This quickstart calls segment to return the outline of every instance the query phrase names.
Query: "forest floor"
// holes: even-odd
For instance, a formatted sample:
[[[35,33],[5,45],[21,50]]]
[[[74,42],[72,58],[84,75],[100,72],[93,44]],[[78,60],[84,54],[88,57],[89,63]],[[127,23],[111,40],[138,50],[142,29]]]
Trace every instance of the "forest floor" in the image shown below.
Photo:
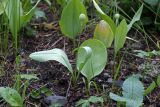
[[[24,37],[21,42],[21,46],[20,55],[22,59],[19,70],[23,74],[37,74],[40,80],[32,81],[27,90],[28,93],[32,93],[31,92],[45,86],[48,89],[55,95],[64,97],[68,100],[65,107],[69,107],[74,106],[77,101],[84,98],[88,97],[85,91],[85,85],[82,79],[79,79],[76,87],[72,88],[70,84],[70,75],[66,68],[57,62],[51,61],[45,63],[41,63],[34,61],[29,58],[29,54],[33,52],[52,49],[57,48],[63,49],[66,53],[72,65],[75,65],[76,60],[76,56],[74,50],[73,42],[67,38],[62,35],[58,23],[58,19],[52,20],[52,16],[48,12],[47,18],[49,19],[47,23],[45,23],[42,21],[38,21],[31,24],[34,29],[36,26],[37,34],[33,37]],[[120,68],[120,72],[118,76],[118,80],[116,82],[116,87],[113,91],[117,94],[117,90],[121,90],[122,84],[126,77],[132,74],[140,74],[144,76],[142,80],[145,87],[149,86],[152,81],[156,79],[155,77],[160,71],[160,57],[144,58],[137,57],[135,52],[132,50],[147,50],[146,44],[142,34],[136,30],[132,30],[128,36],[133,38],[140,42],[136,42],[129,40],[127,40],[124,47],[121,51],[121,56],[123,56],[123,60]],[[91,90],[91,95],[99,96],[103,96],[106,98],[105,107],[116,107],[116,103],[110,100],[108,95],[112,88],[113,78],[112,74],[113,58],[113,48],[111,47],[108,51],[108,56],[109,54],[108,61],[106,67],[101,75],[97,76],[94,80],[98,86],[99,92],[97,93],[93,87]],[[15,57],[9,54],[4,64],[5,71],[3,75],[0,79],[0,86],[12,86],[15,81],[14,80],[13,75],[16,73],[15,68]],[[160,107],[160,88],[156,88],[153,92],[146,96],[144,100],[144,107]],[[46,107],[48,106],[45,100],[46,95],[42,94],[36,99],[29,96],[26,100],[26,107],[35,107],[36,104],[39,107]],[[93,22],[89,24],[83,33],[76,39],[78,47],[83,41],[88,39],[92,37],[95,26],[94,20]],[[151,48],[153,51],[155,46],[149,48]],[[96,107],[96,105],[92,105],[92,107]]]

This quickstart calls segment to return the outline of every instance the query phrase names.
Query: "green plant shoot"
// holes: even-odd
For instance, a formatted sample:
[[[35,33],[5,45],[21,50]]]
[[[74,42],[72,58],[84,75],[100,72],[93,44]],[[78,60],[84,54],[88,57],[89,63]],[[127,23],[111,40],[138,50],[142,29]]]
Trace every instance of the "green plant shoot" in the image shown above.
[[[75,38],[83,29],[88,20],[87,15],[87,13],[85,7],[82,2],[81,0],[69,0],[67,4],[64,8],[61,16],[60,25],[61,30],[63,34],[71,39],[75,39]]]
[[[95,30],[94,33],[94,38],[99,40],[103,42],[107,48],[111,47],[112,41],[113,43],[114,35],[111,28],[110,29],[110,25],[106,22],[107,21],[101,20],[98,25],[97,25]]]
[[[127,79],[125,80],[122,87],[123,91],[122,93],[123,95],[122,97],[112,93],[109,94],[110,98],[116,101],[122,102],[126,102],[126,107],[140,107],[143,103],[144,88],[142,82],[138,79],[137,75],[133,75],[131,76]]]

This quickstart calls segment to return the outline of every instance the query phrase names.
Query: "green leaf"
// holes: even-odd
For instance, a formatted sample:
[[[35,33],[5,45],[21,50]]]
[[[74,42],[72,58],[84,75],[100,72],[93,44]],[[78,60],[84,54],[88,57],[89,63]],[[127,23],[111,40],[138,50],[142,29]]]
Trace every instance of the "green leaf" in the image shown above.
[[[35,79],[39,79],[36,74],[20,74],[20,77],[23,79],[30,80]]]
[[[22,4],[21,4],[20,0],[8,0],[7,4],[5,8],[5,12],[9,20],[9,26],[12,33],[14,37],[15,39],[16,37],[14,36],[16,36],[20,28],[20,18],[23,14]]]
[[[90,105],[90,103],[96,104],[94,103],[100,103],[98,102],[103,103],[104,102],[102,97],[92,96],[89,97],[89,98],[85,100],[83,99],[79,100],[76,104],[76,107],[89,107]]]
[[[137,53],[136,57],[137,56],[142,58],[147,57],[160,56],[160,51],[155,51],[155,50],[148,52],[140,50],[135,50],[133,51]]]
[[[99,24],[97,25],[95,30],[94,33],[94,38],[99,40],[103,42],[106,46],[107,48],[111,47],[112,41],[113,43],[114,35],[111,28],[110,29],[110,25],[106,22],[107,21],[101,20]]]
[[[86,61],[87,55],[88,55],[85,50],[80,48],[78,51],[77,65],[77,69],[80,70],[81,73],[90,81],[92,78],[100,74],[103,70],[106,64],[107,60],[107,52],[105,46],[101,41],[94,39],[90,39],[88,40],[87,40],[83,43],[82,44],[80,47],[84,47],[86,46],[91,48],[92,50],[92,54],[90,58]],[[79,69],[83,66],[80,65],[84,64],[83,68],[81,70]]]
[[[104,13],[95,1],[96,0],[93,0],[93,2],[94,6],[100,15],[101,18],[107,22],[110,26],[114,34],[115,34],[116,28],[116,26],[114,22],[109,16]]]
[[[156,84],[154,80],[150,85],[145,91],[144,95],[146,95],[150,93],[156,88]]]
[[[67,67],[70,72],[72,72],[73,71],[70,63],[69,62],[68,58],[64,51],[60,49],[51,49],[53,50],[41,51],[30,54],[30,56],[28,57],[32,58],[32,59],[40,62],[44,62],[48,61],[53,60],[57,61],[62,64],[66,67]]]
[[[139,80],[137,76],[136,75],[132,75],[134,76],[131,76],[127,79],[125,80],[122,87],[123,90],[122,94],[124,95],[121,97],[115,94],[111,93],[110,94],[110,98],[116,101],[125,102],[126,102],[126,107],[140,107],[142,105],[143,101],[144,88],[142,82],[140,81]]]
[[[135,14],[130,23],[128,26],[128,32],[130,30],[132,26],[136,21],[140,20],[140,18],[142,13],[143,7],[143,3],[142,5]]]
[[[91,97],[87,100],[90,102],[95,104],[96,103],[100,103],[98,102],[102,103],[104,102],[104,101],[102,97],[93,96],[89,96]]]
[[[8,2],[8,0],[1,0],[0,3],[0,15],[4,13],[6,6]]]
[[[80,100],[76,103],[76,107],[89,107],[90,105],[89,101],[87,100],[82,99]]]
[[[117,28],[116,30],[114,43],[115,55],[116,55],[119,50],[123,47],[126,40],[127,32],[127,24],[125,20],[126,19],[122,20],[120,24]]]
[[[93,0],[94,7],[95,7],[97,11],[101,14],[105,14],[98,5],[95,0]]]
[[[82,0],[70,0],[63,10],[61,17],[60,23],[60,27],[63,34],[68,37],[72,39],[76,39],[75,38],[83,29],[88,20],[86,10],[82,2],[80,1]],[[83,21],[80,21],[79,17],[82,13],[83,14],[86,16],[86,20],[82,22]]]
[[[8,87],[4,88],[5,87],[0,87],[0,92],[1,98],[2,96],[4,100],[12,106],[24,107],[23,106],[23,100],[20,95],[17,91]]]
[[[110,92],[109,97],[110,95],[110,98],[116,101],[123,102],[125,102],[127,100],[123,97],[121,97],[115,94]]]
[[[130,106],[134,107],[138,107],[142,105],[143,100],[144,88],[142,83],[143,82],[139,81],[139,79],[134,75],[128,78],[128,79],[124,81],[122,89],[123,89],[123,92],[122,93],[124,98],[126,98],[126,105],[129,105],[126,107],[132,107]]]
[[[160,75],[158,75],[157,79],[156,83],[157,82],[158,87],[160,87]]]
[[[92,49],[90,47],[86,46],[82,47],[81,47],[78,49],[83,51],[84,50],[86,54],[86,57],[84,62],[80,64],[80,67],[78,69],[77,67],[78,71],[81,71],[85,65],[88,60],[89,60],[92,55]]]

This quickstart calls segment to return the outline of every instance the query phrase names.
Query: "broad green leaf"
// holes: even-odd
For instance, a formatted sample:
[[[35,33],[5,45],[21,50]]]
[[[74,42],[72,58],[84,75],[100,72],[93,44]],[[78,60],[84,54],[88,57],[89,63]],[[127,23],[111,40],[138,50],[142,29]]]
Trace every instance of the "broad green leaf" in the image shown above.
[[[31,80],[34,79],[39,79],[36,74],[20,74],[20,77],[23,79]]]
[[[156,88],[156,84],[154,80],[150,85],[145,91],[144,95],[146,95],[150,93]]]
[[[114,34],[116,30],[116,26],[114,22],[109,16],[104,13],[95,1],[96,0],[93,0],[93,2],[94,6],[100,15],[102,19],[106,21],[110,26],[113,32]]]
[[[57,61],[62,64],[66,67],[67,67],[70,72],[72,72],[73,71],[70,63],[67,56],[63,50],[59,49],[51,49],[53,50],[41,51],[30,54],[30,56],[28,57],[32,58],[32,59],[40,62],[44,62],[48,61],[53,60]]]
[[[106,22],[107,21],[101,20],[99,24],[97,25],[95,30],[94,33],[94,38],[99,40],[103,42],[107,48],[111,47],[112,41],[113,43],[114,35],[111,28],[110,29],[110,25]]]
[[[157,79],[156,83],[157,82],[158,87],[160,87],[160,75],[158,75]]]
[[[139,81],[138,77],[136,75],[132,75],[134,76],[131,76],[127,79],[125,80],[122,87],[123,91],[122,94],[124,95],[121,97],[115,94],[111,93],[110,94],[110,98],[116,101],[125,102],[126,102],[126,107],[140,107],[142,105],[143,101],[144,89],[143,85],[141,81]]]
[[[98,102],[102,103],[104,102],[104,101],[102,97],[93,96],[89,96],[91,97],[88,99],[89,102],[94,103],[100,103]]]
[[[106,64],[107,60],[107,52],[105,46],[101,41],[94,39],[90,39],[88,40],[87,40],[83,43],[82,44],[80,47],[84,47],[86,46],[91,48],[92,50],[92,54],[90,58],[86,61],[87,55],[86,51],[85,50],[80,48],[78,51],[77,62],[77,68],[89,81],[94,77],[100,74],[103,70]],[[84,64],[83,68],[81,70],[79,69],[83,66],[80,65]]]
[[[126,106],[129,107],[138,107],[142,105],[144,92],[144,88],[142,83],[143,82],[139,81],[139,79],[134,75],[130,77],[126,80],[124,82],[122,87],[123,91],[122,93],[124,98],[126,98]]]
[[[143,7],[143,3],[142,5],[135,14],[130,23],[127,27],[128,27],[128,32],[130,30],[132,26],[136,21],[140,20],[140,18],[142,13]]]
[[[116,55],[118,51],[123,47],[126,40],[127,32],[127,24],[125,20],[126,19],[122,20],[120,24],[117,28],[116,30],[114,44],[115,53]]]
[[[12,106],[21,107],[23,107],[23,100],[20,95],[17,91],[8,87],[4,88],[5,87],[0,87],[0,94],[3,99]]]
[[[76,39],[75,38],[83,29],[88,20],[86,10],[82,2],[80,1],[82,0],[69,0],[67,4],[64,8],[61,16],[60,25],[61,30],[64,35],[72,39]],[[81,14],[84,14],[86,17],[86,19],[83,23],[79,18]]]

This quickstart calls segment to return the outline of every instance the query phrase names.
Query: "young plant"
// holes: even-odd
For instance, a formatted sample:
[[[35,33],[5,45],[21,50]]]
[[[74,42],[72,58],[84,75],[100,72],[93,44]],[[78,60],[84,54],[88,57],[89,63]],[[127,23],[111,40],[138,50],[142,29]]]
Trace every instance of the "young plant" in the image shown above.
[[[103,103],[104,101],[102,97],[92,96],[89,97],[89,98],[85,100],[83,99],[79,100],[76,104],[76,107],[90,107],[92,102],[92,104],[101,103],[101,106],[103,106]]]
[[[14,89],[7,87],[0,87],[0,94],[3,99],[12,106],[17,107],[23,107],[23,100],[19,93],[17,93],[19,92]]]
[[[127,34],[131,28],[133,24],[134,23],[139,20],[142,12],[143,6],[143,4],[140,8],[136,13],[133,18],[129,25],[127,25],[127,23],[125,19],[123,19],[120,23],[118,22],[119,20],[120,15],[119,14],[115,14],[116,23],[107,15],[104,13],[95,1],[96,0],[93,0],[93,3],[98,12],[103,20],[101,21],[100,22],[97,26],[94,33],[94,38],[99,40],[103,42],[106,46],[107,48],[111,47],[111,45],[114,39],[114,62],[115,62],[117,54],[118,54],[121,48],[123,48],[124,45],[127,37]],[[114,75],[116,66],[115,65],[114,63],[113,68],[113,73],[112,71],[113,75]],[[119,71],[118,69],[116,72]],[[116,77],[117,77],[117,76],[113,76]]]
[[[107,60],[107,53],[104,45],[101,41],[93,39],[88,39],[90,40],[86,40],[78,49],[77,60],[76,68],[78,69],[73,70],[73,69],[70,63],[69,62],[68,58],[64,51],[60,49],[55,49],[44,51],[37,52],[30,54],[30,56],[29,57],[35,60],[40,62],[44,62],[48,61],[53,60],[57,61],[64,65],[66,67],[67,67],[71,74],[71,78],[73,83],[73,85],[75,85],[79,76],[80,73],[86,77],[87,79],[87,83],[86,81],[87,86],[87,90],[89,90],[90,84],[91,79],[100,74],[103,70],[106,64]],[[76,72],[77,71],[79,72]]]
[[[31,8],[28,12],[24,12],[21,1],[19,0],[4,0],[0,3],[2,4],[1,7],[2,8],[5,10],[1,11],[0,10],[1,15],[3,13],[5,13],[9,21],[9,27],[12,34],[13,40],[13,45],[16,51],[17,51],[18,45],[18,34],[21,28],[25,25],[26,25],[27,22],[29,22],[34,13],[34,11],[36,7],[40,1],[41,0],[38,0],[34,7]]]
[[[61,16],[60,25],[61,30],[63,34],[73,40],[74,40],[77,35],[81,32],[82,32],[82,31],[88,20],[87,15],[87,13],[85,7],[82,2],[81,0],[69,0],[67,4],[64,8]]]
[[[147,88],[145,91],[144,95],[146,96],[147,95],[153,91],[154,89],[158,87],[159,89],[160,85],[160,75],[158,75],[156,81],[152,81],[152,82]]]
[[[103,20],[102,19],[96,27],[94,33],[94,38],[99,40],[103,42],[107,48],[111,47],[112,42],[114,38],[114,35],[112,30],[110,26],[106,21]]]
[[[135,55],[141,58],[150,57],[156,56],[160,56],[160,51],[155,51],[155,50],[148,52],[141,50],[134,50],[134,52],[138,53]]]
[[[16,76],[16,81],[13,88],[7,87],[0,87],[0,96],[8,103],[12,106],[17,107],[23,107],[23,105],[25,98],[26,90],[29,85],[29,81],[33,79],[38,79],[35,75],[23,74],[21,75]],[[20,85],[20,84],[21,80],[21,79],[25,79],[27,81],[23,82],[25,83],[23,84]],[[23,87],[22,91],[22,95],[19,93],[21,93],[20,89]],[[20,86],[19,88],[19,84]]]
[[[142,82],[139,80],[137,75],[133,75],[131,76],[127,79],[125,80],[122,87],[123,91],[122,92],[123,96],[122,97],[112,93],[109,94],[110,98],[118,102],[124,102],[126,103],[126,107],[141,107],[139,106],[143,105],[143,104],[144,88]]]
[[[100,24],[97,25],[94,35],[95,38],[100,40],[107,45],[106,46],[108,49],[111,45],[109,45],[105,43],[110,42],[108,43],[111,44],[113,41],[113,37],[114,39],[114,52],[115,56],[116,56],[119,50],[123,47],[127,37],[127,34],[131,28],[134,23],[139,20],[142,12],[143,6],[143,4],[135,14],[132,20],[128,26],[125,19],[123,19],[118,26],[118,23],[117,25],[118,21],[117,23],[114,23],[114,22],[109,16],[104,13],[95,1],[96,0],[93,0],[93,3],[94,5],[101,17],[104,21],[101,21]],[[115,16],[116,20],[119,20],[119,14],[116,14]],[[98,38],[103,38],[103,40],[101,39]],[[105,29],[107,30],[102,30]],[[101,27],[100,25],[101,23]],[[103,23],[103,27],[102,25]]]
[[[89,52],[92,54],[87,54],[91,56],[89,57],[88,57],[84,50],[81,48],[78,50],[77,61],[77,68],[79,72],[81,72],[82,75],[86,77],[87,80],[85,81],[86,83],[87,88],[86,88],[89,94],[90,86],[90,85],[92,82],[91,80],[96,76],[100,74],[103,70],[106,64],[107,60],[107,52],[105,48],[105,45],[101,42],[98,40],[94,39],[90,39],[90,40],[85,41],[80,47],[90,47],[92,52]]]

